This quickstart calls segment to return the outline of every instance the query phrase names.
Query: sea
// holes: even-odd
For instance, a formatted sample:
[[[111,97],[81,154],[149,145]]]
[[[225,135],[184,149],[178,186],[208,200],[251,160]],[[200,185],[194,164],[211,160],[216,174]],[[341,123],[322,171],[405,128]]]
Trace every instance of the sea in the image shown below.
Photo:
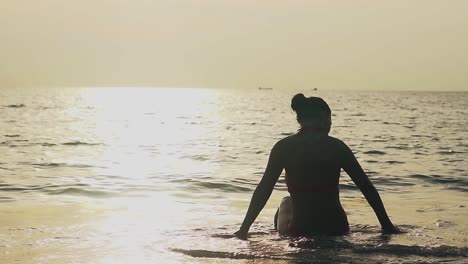
[[[139,87],[73,88],[16,89],[0,88],[0,263],[338,263],[468,263],[468,92],[351,91],[274,89],[143,88]],[[332,128],[330,134],[349,145],[380,194],[392,222],[403,231],[399,235],[383,235],[375,215],[363,196],[344,171],[340,179],[340,197],[351,226],[350,234],[339,237],[282,237],[273,229],[273,216],[281,199],[288,195],[283,172],[270,199],[252,227],[247,241],[233,237],[244,217],[254,189],[262,177],[271,148],[279,140],[297,132],[299,127],[290,106],[291,98],[298,92],[324,98],[332,109]]]

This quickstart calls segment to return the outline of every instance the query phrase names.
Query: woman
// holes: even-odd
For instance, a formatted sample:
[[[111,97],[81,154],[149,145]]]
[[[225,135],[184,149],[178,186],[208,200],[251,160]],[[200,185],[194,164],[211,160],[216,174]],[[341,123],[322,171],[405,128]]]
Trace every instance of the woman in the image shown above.
[[[292,98],[291,107],[296,113],[300,128],[297,134],[282,139],[275,144],[271,152],[265,172],[253,195],[245,218],[239,230],[234,235],[245,240],[250,227],[268,200],[277,181],[284,168],[286,172],[286,182],[290,196],[283,198],[275,216],[275,226],[280,234],[295,235],[342,235],[350,232],[346,214],[340,202],[338,186],[341,168],[348,174],[364,195],[376,214],[381,225],[384,233],[394,233],[398,232],[388,217],[383,204],[377,191],[359,164],[350,148],[340,140],[328,135],[331,127],[331,110],[323,99],[316,97],[307,98],[302,94],[297,94]]]

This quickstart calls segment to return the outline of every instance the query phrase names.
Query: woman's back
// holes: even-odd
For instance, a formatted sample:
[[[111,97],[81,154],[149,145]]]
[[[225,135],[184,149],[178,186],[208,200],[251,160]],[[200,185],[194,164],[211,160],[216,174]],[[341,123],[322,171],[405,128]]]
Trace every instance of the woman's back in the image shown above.
[[[321,133],[307,132],[302,130],[297,134],[284,139],[281,149],[281,154],[286,173],[286,182],[291,196],[293,208],[293,215],[291,221],[293,232],[310,233],[340,234],[348,231],[348,224],[346,215],[340,203],[338,186],[341,168],[342,156],[341,142],[337,139]]]

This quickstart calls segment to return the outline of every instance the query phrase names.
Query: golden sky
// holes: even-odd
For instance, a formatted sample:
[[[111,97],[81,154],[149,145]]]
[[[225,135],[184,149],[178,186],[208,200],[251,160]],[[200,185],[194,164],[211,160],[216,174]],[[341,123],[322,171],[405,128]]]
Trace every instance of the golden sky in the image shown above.
[[[75,86],[144,86],[167,87],[225,87],[246,88],[265,87],[301,89],[315,87],[326,89],[407,90],[468,90],[468,0],[397,0],[393,1],[357,0],[281,0],[262,0],[256,1],[234,0],[43,0],[0,0],[0,87]]]

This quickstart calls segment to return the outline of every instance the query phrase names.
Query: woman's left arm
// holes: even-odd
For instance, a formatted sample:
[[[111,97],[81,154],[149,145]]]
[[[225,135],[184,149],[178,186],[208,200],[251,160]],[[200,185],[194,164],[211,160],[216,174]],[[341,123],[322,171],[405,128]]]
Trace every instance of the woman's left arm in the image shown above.
[[[238,238],[243,239],[247,239],[247,234],[251,226],[265,205],[269,198],[278,179],[281,174],[284,167],[282,163],[279,146],[281,141],[277,142],[271,151],[266,169],[262,178],[255,190],[251,199],[250,204],[243,222],[239,230],[235,234]]]

